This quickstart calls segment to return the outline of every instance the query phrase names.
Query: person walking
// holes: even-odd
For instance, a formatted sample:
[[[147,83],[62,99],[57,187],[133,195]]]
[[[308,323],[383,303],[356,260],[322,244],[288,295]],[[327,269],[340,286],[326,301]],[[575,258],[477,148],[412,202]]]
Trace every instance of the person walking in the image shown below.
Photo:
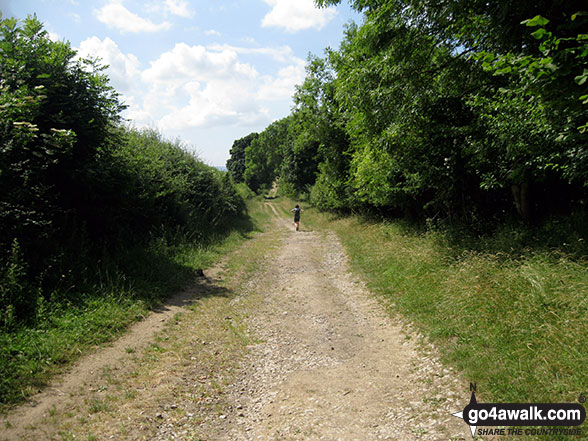
[[[293,212],[294,212],[294,222],[296,227],[296,231],[299,231],[300,217],[300,213],[305,210],[303,210],[300,208],[298,204],[290,211]]]

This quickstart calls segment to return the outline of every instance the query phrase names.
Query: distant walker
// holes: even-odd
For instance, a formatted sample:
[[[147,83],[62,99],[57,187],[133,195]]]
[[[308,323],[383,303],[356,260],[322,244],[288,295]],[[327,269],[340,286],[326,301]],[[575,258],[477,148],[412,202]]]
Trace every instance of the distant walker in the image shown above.
[[[296,231],[299,231],[300,217],[301,212],[303,211],[305,211],[301,209],[298,204],[290,211],[293,212],[294,212],[294,223],[296,227]]]

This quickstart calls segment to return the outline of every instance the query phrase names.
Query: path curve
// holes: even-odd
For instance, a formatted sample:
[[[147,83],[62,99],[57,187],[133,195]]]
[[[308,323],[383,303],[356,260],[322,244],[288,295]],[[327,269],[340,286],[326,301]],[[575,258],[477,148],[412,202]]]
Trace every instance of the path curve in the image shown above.
[[[129,353],[140,352],[152,342],[156,336],[176,314],[182,311],[197,299],[217,289],[214,282],[216,275],[222,267],[222,262],[207,270],[206,276],[200,278],[187,289],[170,298],[160,307],[156,309],[139,322],[131,326],[124,335],[109,345],[83,357],[75,363],[68,372],[53,380],[47,388],[32,397],[25,403],[1,418],[2,429],[0,433],[0,441],[9,441],[27,439],[44,440],[42,433],[50,434],[47,438],[51,439],[51,427],[45,429],[44,425],[49,423],[46,416],[68,407],[74,407],[77,400],[83,395],[83,391],[100,389],[103,380],[99,375],[110,366],[124,367]],[[35,427],[35,431],[31,432],[30,427]]]

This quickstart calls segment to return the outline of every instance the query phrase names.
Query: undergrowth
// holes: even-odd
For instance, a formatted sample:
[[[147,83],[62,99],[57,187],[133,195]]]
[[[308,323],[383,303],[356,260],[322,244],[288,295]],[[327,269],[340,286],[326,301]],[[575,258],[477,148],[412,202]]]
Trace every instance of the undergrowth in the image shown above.
[[[195,270],[206,269],[268,223],[268,214],[263,211],[258,201],[249,200],[247,214],[236,220],[224,232],[220,231],[196,242],[186,237],[156,238],[146,246],[139,246],[106,255],[100,262],[94,262],[95,267],[86,269],[86,278],[74,284],[65,283],[53,291],[47,301],[44,296],[38,296],[35,321],[0,329],[0,410],[5,411],[40,389],[57,373],[61,372],[81,355],[106,342],[114,340],[132,323],[142,319],[152,309],[157,307],[168,297],[188,284],[196,275]],[[18,266],[14,266],[13,289],[17,284]],[[93,265],[91,261],[77,262],[77,267]]]

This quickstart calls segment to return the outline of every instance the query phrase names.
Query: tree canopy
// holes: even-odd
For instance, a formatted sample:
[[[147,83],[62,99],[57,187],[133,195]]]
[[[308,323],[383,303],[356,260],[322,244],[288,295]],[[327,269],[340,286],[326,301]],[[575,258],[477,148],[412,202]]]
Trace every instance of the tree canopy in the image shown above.
[[[246,161],[245,173],[251,183],[259,176],[278,176],[292,191],[309,193],[314,204],[325,209],[340,210],[370,209],[425,218],[462,219],[473,225],[514,212],[527,222],[553,212],[568,212],[586,199],[587,174],[588,37],[586,33],[588,18],[583,2],[543,1],[498,1],[352,0],[351,5],[365,15],[362,25],[350,24],[338,49],[327,49],[323,58],[310,56],[305,80],[294,96],[295,106],[287,120],[289,142],[281,142],[279,162],[266,161],[268,157],[258,151]],[[316,0],[318,6],[337,4],[339,0]],[[258,175],[259,158],[263,158],[265,171]],[[277,143],[263,147],[274,152]]]

